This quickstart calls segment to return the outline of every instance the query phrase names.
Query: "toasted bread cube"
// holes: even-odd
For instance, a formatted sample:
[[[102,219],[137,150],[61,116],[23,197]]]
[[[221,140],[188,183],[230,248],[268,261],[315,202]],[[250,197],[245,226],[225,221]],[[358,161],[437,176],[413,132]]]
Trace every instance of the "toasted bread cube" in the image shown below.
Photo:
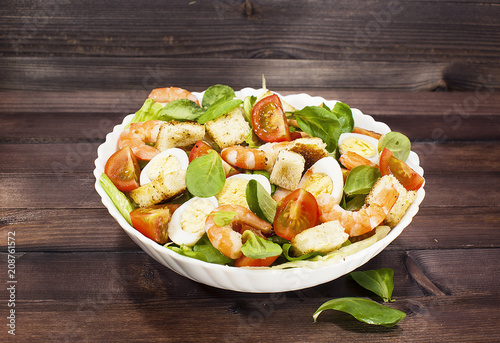
[[[176,147],[183,147],[191,145],[202,139],[205,134],[205,127],[202,125],[195,122],[181,122],[173,120],[162,124],[160,128],[155,146],[158,150],[162,151]]]
[[[379,190],[389,184],[393,186],[399,194],[398,198],[396,202],[389,213],[383,223],[392,227],[397,225],[406,212],[408,208],[415,199],[416,197],[416,191],[407,191],[396,178],[392,175],[386,175],[379,179],[374,185],[365,200],[365,204],[369,205],[371,203],[375,201],[377,195]]]
[[[338,249],[349,237],[342,226],[340,224],[336,219],[335,221],[330,221],[305,230],[295,236],[291,241],[294,251],[298,255],[303,255],[315,251],[320,252],[325,254]]]
[[[270,178],[271,183],[286,189],[293,190],[297,189],[304,170],[305,160],[303,156],[294,152],[286,150],[279,151],[279,153],[271,173]]]
[[[130,192],[130,196],[134,202],[138,204],[141,207],[146,207],[158,204],[176,197],[186,191],[185,175],[186,175],[185,170],[178,170],[178,171],[167,173],[160,173],[157,179],[142,186]]]
[[[305,170],[309,169],[313,164],[322,158],[330,155],[326,149],[327,144],[320,138],[313,137],[311,138],[300,138],[293,141],[288,149],[289,150],[298,153],[304,157],[305,161]]]
[[[238,107],[230,112],[212,121],[210,121],[205,124],[207,132],[209,135],[221,149],[231,146],[243,143],[252,129],[244,117],[244,113],[242,107]]]

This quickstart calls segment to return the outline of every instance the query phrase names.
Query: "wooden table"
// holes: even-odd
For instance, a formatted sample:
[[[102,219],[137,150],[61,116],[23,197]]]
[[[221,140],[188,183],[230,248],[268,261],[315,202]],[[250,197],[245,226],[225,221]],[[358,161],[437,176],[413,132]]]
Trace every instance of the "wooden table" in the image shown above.
[[[0,7],[0,283],[0,341],[37,342],[93,342],[132,341],[155,342],[496,342],[500,341],[500,196],[500,30],[498,2],[422,1],[231,1],[100,1],[92,4],[59,0],[50,2],[8,2]],[[346,296],[372,297],[347,277],[301,291],[273,294],[248,294],[217,289],[188,280],[160,265],[140,250],[109,215],[94,189],[93,165],[97,149],[113,126],[121,122],[125,115],[137,111],[152,87],[175,85],[198,91],[218,82],[236,88],[261,86],[261,74],[265,74],[269,87],[284,94],[302,92],[344,101],[409,136],[425,170],[426,196],[416,217],[399,238],[359,270],[393,268],[395,275],[394,302],[388,305],[408,313],[406,318],[393,328],[366,325],[339,311],[324,312],[315,324],[311,316],[324,301]],[[9,243],[15,242],[14,259],[8,256]],[[8,334],[10,321],[15,325],[15,336]]]

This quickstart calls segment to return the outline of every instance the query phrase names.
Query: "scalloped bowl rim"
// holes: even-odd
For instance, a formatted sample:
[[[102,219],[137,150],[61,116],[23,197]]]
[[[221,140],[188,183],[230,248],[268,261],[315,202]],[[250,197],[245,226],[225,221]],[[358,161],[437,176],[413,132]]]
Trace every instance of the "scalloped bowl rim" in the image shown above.
[[[269,293],[293,291],[311,287],[331,281],[346,274],[363,265],[379,253],[403,232],[401,231],[410,224],[425,196],[423,187],[417,191],[417,196],[399,223],[383,238],[372,245],[339,261],[316,268],[307,268],[301,267],[286,269],[240,268],[209,263],[181,255],[147,238],[134,228],[123,218],[99,183],[99,179],[104,170],[104,165],[111,154],[116,151],[116,143],[120,133],[134,115],[130,114],[106,136],[105,142],[98,147],[95,163],[94,175],[96,179],[95,188],[102,202],[112,216],[134,242],[152,258],[177,273],[192,280],[211,286],[232,291],[256,293]],[[301,93],[283,96],[279,95],[294,107],[301,108],[307,105],[319,105],[323,102],[332,108],[337,101]],[[374,120],[371,116],[364,114],[358,109],[352,108],[356,126],[385,134],[391,130],[386,124]],[[412,151],[406,163],[422,176],[424,171],[419,165],[418,155]],[[262,89],[245,88],[235,93],[238,98],[243,98],[248,95],[261,95]],[[192,93],[201,99],[203,93]]]

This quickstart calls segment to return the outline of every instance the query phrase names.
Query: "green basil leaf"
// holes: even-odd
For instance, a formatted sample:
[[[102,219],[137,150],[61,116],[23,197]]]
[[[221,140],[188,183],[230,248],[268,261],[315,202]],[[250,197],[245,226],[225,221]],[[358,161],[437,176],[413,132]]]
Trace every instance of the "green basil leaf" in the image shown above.
[[[204,198],[213,196],[221,191],[225,183],[225,174],[220,156],[213,150],[207,154],[193,160],[188,166],[186,172],[186,185],[189,192],[196,196]]]
[[[214,120],[223,115],[230,112],[237,107],[241,105],[243,101],[238,99],[226,100],[221,99],[207,108],[206,112],[200,116],[197,120],[199,124],[204,124],[209,121]]]
[[[272,242],[264,238],[258,236],[250,230],[246,230],[242,235],[242,240],[246,242],[242,246],[241,250],[244,255],[250,258],[257,259],[265,258],[275,256],[281,255],[282,249],[280,245]]]
[[[260,183],[253,179],[252,179],[247,183],[246,192],[246,199],[249,206],[250,210],[258,216],[258,217],[267,221],[270,223],[273,223],[276,212],[277,207],[277,203],[265,189]]]
[[[392,152],[395,157],[403,161],[407,159],[411,150],[411,143],[409,139],[404,135],[398,132],[393,132],[388,133],[384,135],[379,139],[378,150],[380,152],[386,148]]]
[[[302,109],[294,113],[297,123],[302,130],[311,136],[321,138],[327,145],[326,150],[331,153],[334,152],[337,147],[339,138],[341,133],[341,124],[334,114],[327,109],[316,106],[307,106]]]
[[[183,245],[179,247],[167,244],[165,246],[173,251],[182,255],[204,261],[209,263],[224,264],[222,265],[232,263],[232,260],[221,253],[212,245],[208,238],[206,234],[191,248]]]
[[[344,189],[344,193],[348,195],[364,194],[368,194],[370,190],[374,184],[381,176],[380,170],[376,167],[361,165],[352,169],[348,175],[345,182]]]
[[[284,243],[282,247],[283,249],[283,254],[287,260],[292,262],[294,261],[298,261],[305,260],[313,258],[317,256],[326,256],[323,253],[315,251],[305,254],[302,255],[297,257],[291,256],[290,251],[292,249],[292,245],[288,243]]]
[[[373,292],[382,298],[385,303],[391,301],[392,293],[394,288],[394,284],[393,279],[394,273],[393,269],[389,268],[384,268],[376,270],[358,271],[351,272],[350,275],[358,284],[367,289]]]
[[[341,102],[337,102],[331,111],[337,118],[340,122],[342,127],[341,133],[349,133],[353,131],[354,127],[354,119],[353,117],[351,108],[346,104]]]
[[[99,180],[101,186],[106,193],[110,198],[113,203],[118,210],[130,225],[133,226],[130,217],[130,212],[134,210],[136,207],[132,201],[114,185],[107,175],[103,172]]]
[[[371,300],[353,297],[346,297],[331,300],[323,303],[313,315],[314,322],[316,322],[318,316],[325,310],[338,310],[349,314],[358,320],[365,323],[375,325],[380,325],[388,327],[395,325],[407,316],[405,313],[399,310],[385,306]]]
[[[237,215],[237,212],[231,211],[217,211],[213,216],[213,220],[216,225],[222,227],[230,224],[235,216]]]
[[[357,195],[349,196],[345,197],[345,203],[341,204],[342,208],[348,211],[353,211],[361,209],[364,204],[365,198],[366,198],[366,194],[355,194]]]
[[[155,103],[153,99],[147,98],[141,108],[137,111],[131,121],[131,123],[138,122],[142,122],[150,120],[156,120],[160,119],[159,113],[164,108],[160,103]],[[128,128],[130,124],[125,127]]]
[[[194,102],[190,100],[186,99],[179,99],[172,102],[168,103],[160,110],[159,114],[160,118],[163,117],[166,121],[174,119],[177,120],[195,120],[202,115],[205,111]]]
[[[204,94],[202,101],[202,107],[206,109],[207,108],[215,103],[220,100],[227,100],[235,98],[235,92],[231,87],[224,85],[217,84],[207,88]]]

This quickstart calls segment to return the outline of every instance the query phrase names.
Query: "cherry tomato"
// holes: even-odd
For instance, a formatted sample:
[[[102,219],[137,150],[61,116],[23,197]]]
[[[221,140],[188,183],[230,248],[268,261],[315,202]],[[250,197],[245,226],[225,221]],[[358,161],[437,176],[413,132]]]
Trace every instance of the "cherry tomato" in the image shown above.
[[[291,138],[287,120],[280,100],[277,94],[272,95],[264,98],[255,104],[252,110],[251,118],[254,131],[259,138],[266,142],[273,142],[290,141]]]
[[[207,154],[212,150],[214,150],[211,146],[204,142],[200,140],[194,146],[191,151],[189,155],[189,163],[191,163],[195,158],[203,156]]]
[[[422,186],[424,182],[424,178],[417,173],[412,169],[403,161],[400,160],[393,156],[392,152],[389,149],[385,148],[381,154],[379,163],[382,176],[391,174],[395,176],[398,180],[406,189],[410,191],[417,190]]]
[[[294,191],[279,201],[274,221],[274,230],[277,235],[288,240],[292,239],[299,233],[318,224],[319,213],[317,201],[312,194],[300,188]]]
[[[171,215],[176,208],[176,205],[158,205],[145,208],[139,208],[130,212],[131,221],[135,229],[142,233],[145,236],[160,244],[165,244],[168,240],[167,228]]]
[[[265,258],[257,259],[250,258],[242,254],[239,258],[234,261],[235,266],[238,267],[267,267],[271,265],[279,256],[280,255]]]
[[[140,185],[139,181],[140,169],[139,164],[130,147],[126,146],[113,154],[106,162],[104,170],[105,173],[119,190],[124,192],[128,192],[139,187]]]

